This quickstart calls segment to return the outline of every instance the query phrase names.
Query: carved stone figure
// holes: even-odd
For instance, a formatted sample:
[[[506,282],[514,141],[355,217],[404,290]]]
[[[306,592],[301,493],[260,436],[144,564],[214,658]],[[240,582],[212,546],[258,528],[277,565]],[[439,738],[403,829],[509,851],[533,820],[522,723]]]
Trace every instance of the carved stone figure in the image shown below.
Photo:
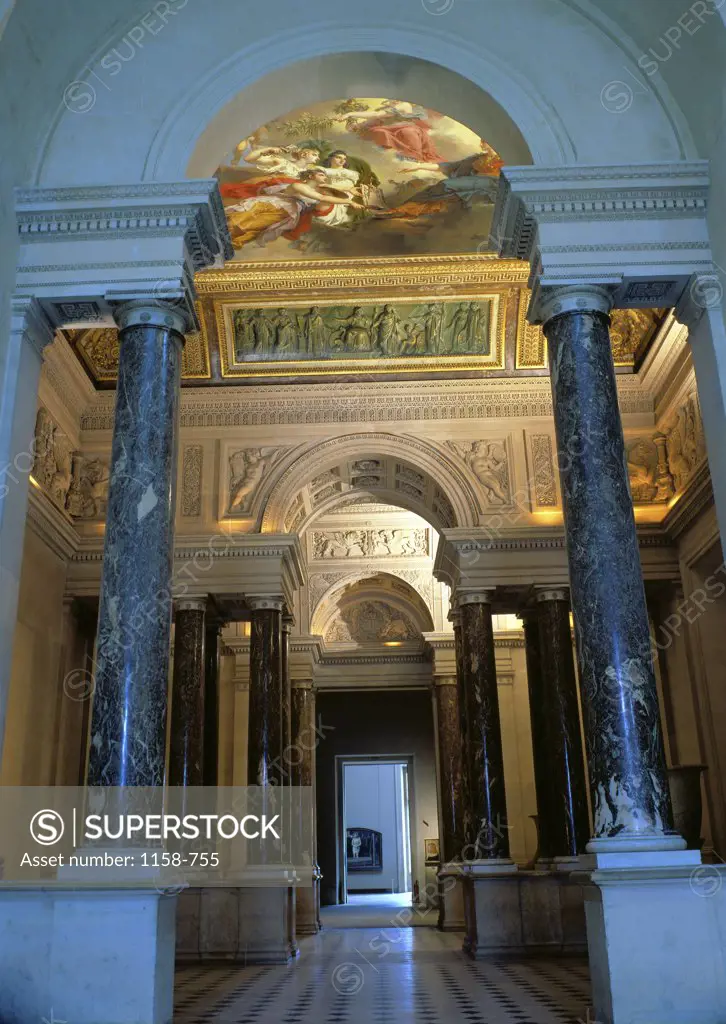
[[[324,637],[327,643],[338,642],[374,643],[399,642],[415,638],[419,633],[413,623],[401,612],[384,601],[376,600],[366,600],[342,608],[337,616],[326,630]]]
[[[695,396],[691,396],[685,404],[678,411],[675,424],[667,434],[667,449],[669,469],[674,479],[676,488],[679,492],[685,487],[698,465],[705,456],[705,447],[703,439],[699,410]]]
[[[64,509],[72,477],[71,450],[69,440],[58,428],[45,408],[41,406],[37,412],[34,446],[33,478],[59,508]]]
[[[110,467],[100,459],[88,459],[79,452],[73,454],[73,473],[67,499],[67,510],[74,518],[91,519],[103,519],[106,513],[110,475]]]
[[[313,557],[317,559],[340,558],[385,557],[407,557],[428,555],[428,535],[425,529],[363,529],[345,531],[313,532]]]
[[[230,484],[228,512],[249,512],[253,497],[267,470],[279,452],[279,449],[248,448],[236,451],[230,457],[229,463],[230,471]]]
[[[488,501],[493,504],[506,504],[510,499],[510,490],[506,448],[499,442],[478,441],[465,444],[450,441],[448,445],[462,457],[486,492]]]
[[[635,502],[650,502],[655,499],[658,489],[656,482],[657,466],[657,450],[654,444],[646,439],[641,438],[627,446],[627,463],[632,497]]]

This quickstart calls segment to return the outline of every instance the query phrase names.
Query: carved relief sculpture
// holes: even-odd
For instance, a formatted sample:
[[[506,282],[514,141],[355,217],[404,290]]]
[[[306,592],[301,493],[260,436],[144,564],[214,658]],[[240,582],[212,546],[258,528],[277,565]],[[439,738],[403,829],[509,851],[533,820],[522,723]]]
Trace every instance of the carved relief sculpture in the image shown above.
[[[229,458],[229,492],[228,513],[244,513],[249,512],[255,494],[267,471],[278,458],[283,449],[277,448],[247,448],[233,452]]]
[[[67,509],[73,517],[85,519],[104,519],[106,512],[110,474],[110,467],[100,459],[88,459],[79,452],[73,454],[73,475],[67,499]]]
[[[59,508],[64,510],[72,476],[72,462],[71,447],[67,437],[58,428],[45,408],[41,406],[37,412],[34,447],[33,478]]]
[[[326,642],[343,642],[372,643],[399,642],[416,638],[420,633],[413,624],[403,613],[382,601],[368,600],[344,607],[326,630],[324,637]]]
[[[448,442],[448,446],[462,458],[486,492],[487,501],[491,504],[502,505],[510,502],[510,488],[507,453],[504,444],[498,442],[478,441],[468,443]]]
[[[666,440],[669,470],[673,477],[677,491],[681,491],[687,484],[699,464],[705,457],[705,446],[699,408],[696,396],[692,395],[678,411],[675,423],[666,434]]]
[[[312,534],[313,557],[317,559],[332,559],[376,557],[411,557],[428,555],[428,531],[424,529],[362,529],[342,531],[317,531]]]
[[[233,311],[231,320],[234,337],[234,359],[236,364],[257,361],[321,358],[375,358],[438,355],[490,355],[491,302],[482,302],[450,303],[361,305],[353,307],[312,307],[305,311],[239,308]]]

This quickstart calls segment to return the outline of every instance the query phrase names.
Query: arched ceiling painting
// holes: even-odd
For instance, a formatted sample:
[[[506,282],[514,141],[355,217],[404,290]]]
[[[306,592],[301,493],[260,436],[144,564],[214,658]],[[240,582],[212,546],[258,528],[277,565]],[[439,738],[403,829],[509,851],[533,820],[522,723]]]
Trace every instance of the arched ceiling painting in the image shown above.
[[[217,172],[237,259],[245,261],[335,257],[395,256],[485,251],[501,162],[497,153],[473,131],[446,115],[403,100],[372,98],[327,101],[294,111],[259,128],[252,136],[241,140],[233,153],[228,154]]]

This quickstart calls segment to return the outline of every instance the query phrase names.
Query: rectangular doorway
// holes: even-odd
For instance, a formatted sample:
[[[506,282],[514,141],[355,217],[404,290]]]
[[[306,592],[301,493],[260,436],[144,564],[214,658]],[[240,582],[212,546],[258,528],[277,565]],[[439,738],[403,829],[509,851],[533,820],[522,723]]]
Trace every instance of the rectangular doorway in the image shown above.
[[[408,760],[355,758],[350,760],[341,759],[341,797],[340,846],[342,874],[341,896],[346,903],[380,902],[382,898],[401,905],[410,905],[412,888],[410,767]]]

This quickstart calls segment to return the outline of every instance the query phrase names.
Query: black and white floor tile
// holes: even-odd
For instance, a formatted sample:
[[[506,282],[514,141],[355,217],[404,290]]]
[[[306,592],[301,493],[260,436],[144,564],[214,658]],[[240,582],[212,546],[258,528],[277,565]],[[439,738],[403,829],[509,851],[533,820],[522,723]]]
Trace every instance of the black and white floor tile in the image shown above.
[[[368,1024],[452,1024],[459,1021],[469,1024],[587,1024],[590,989],[587,962],[579,959],[516,960],[498,959],[474,962],[461,955],[461,935],[439,933],[435,928],[325,928],[318,937],[302,939],[300,960],[288,967],[216,965],[182,968],[178,971],[174,1024]]]

